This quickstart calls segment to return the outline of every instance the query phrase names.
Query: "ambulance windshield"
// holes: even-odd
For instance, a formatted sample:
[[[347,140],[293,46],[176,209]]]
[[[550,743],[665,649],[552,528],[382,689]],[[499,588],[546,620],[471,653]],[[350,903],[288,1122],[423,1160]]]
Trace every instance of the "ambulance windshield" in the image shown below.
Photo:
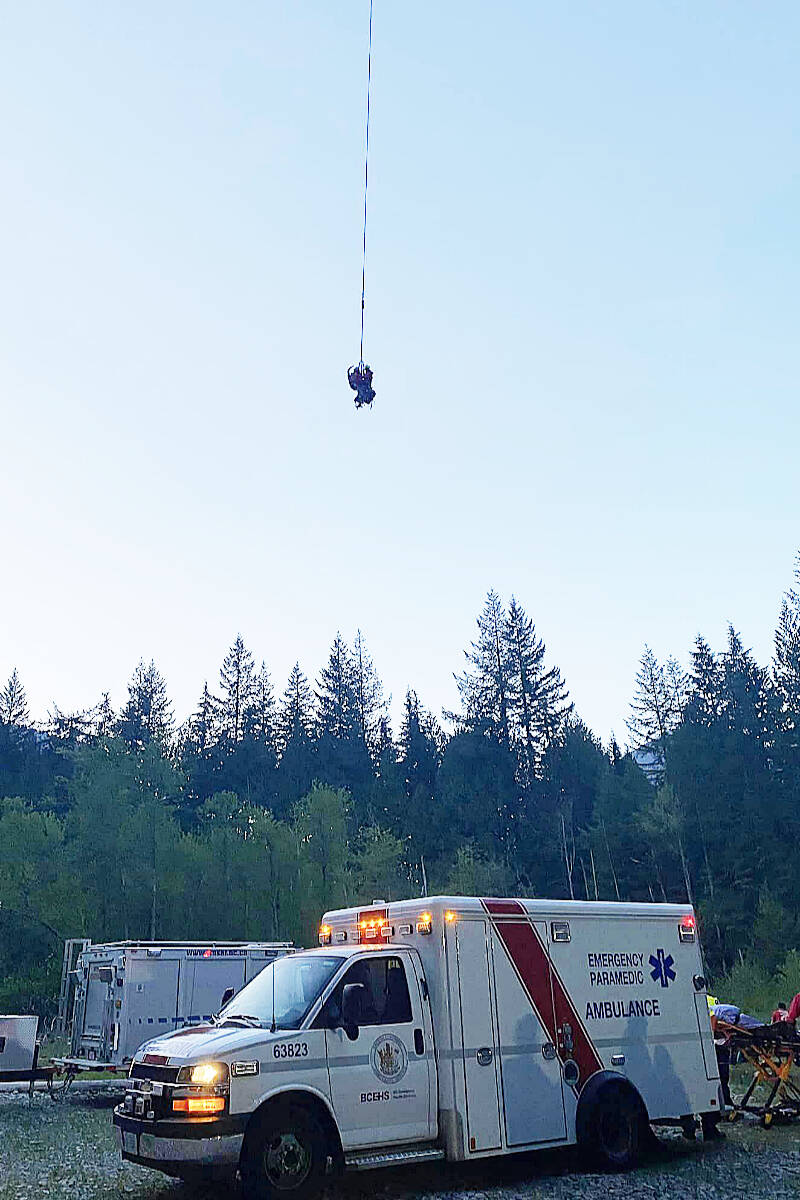
[[[305,955],[288,955],[277,959],[258,974],[226,1005],[219,1015],[218,1022],[244,1023],[279,1029],[298,1029],[314,1002],[343,962],[343,956],[312,954]]]

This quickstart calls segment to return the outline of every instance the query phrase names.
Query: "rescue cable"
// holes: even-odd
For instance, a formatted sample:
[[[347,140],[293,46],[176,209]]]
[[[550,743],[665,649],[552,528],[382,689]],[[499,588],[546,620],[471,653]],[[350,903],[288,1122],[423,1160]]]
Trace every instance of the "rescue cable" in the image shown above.
[[[376,394],[372,386],[372,370],[364,361],[363,352],[364,336],[366,255],[369,145],[372,31],[373,15],[373,0],[370,1],[368,56],[364,174],[364,205],[362,251],[361,333],[359,362],[357,366],[351,366],[348,370],[348,384],[356,392],[355,401],[356,407],[371,406]]]

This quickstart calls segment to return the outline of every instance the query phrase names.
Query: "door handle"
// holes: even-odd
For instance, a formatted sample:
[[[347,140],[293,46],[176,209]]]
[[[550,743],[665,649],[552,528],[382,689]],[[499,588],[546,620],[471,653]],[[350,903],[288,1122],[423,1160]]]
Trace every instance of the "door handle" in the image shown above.
[[[476,1058],[479,1065],[488,1065],[492,1062],[493,1052],[491,1048],[487,1047],[481,1047],[476,1054]]]
[[[551,1042],[545,1042],[541,1048],[541,1052],[544,1059],[551,1060],[556,1057],[556,1050],[554,1044]]]
[[[422,1056],[424,1053],[424,1039],[422,1030],[418,1028],[414,1030],[414,1039],[415,1051],[418,1056]]]

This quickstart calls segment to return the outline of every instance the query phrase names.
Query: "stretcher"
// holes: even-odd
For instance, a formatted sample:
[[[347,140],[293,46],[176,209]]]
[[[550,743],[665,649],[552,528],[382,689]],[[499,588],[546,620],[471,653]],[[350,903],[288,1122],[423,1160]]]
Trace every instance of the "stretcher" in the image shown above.
[[[744,1028],[717,1020],[714,1037],[724,1036],[731,1055],[735,1052],[753,1069],[753,1077],[742,1097],[734,1103],[730,1117],[733,1121],[742,1111],[758,1116],[765,1128],[777,1121],[791,1120],[800,1116],[800,1039],[793,1026],[787,1022]],[[766,1089],[766,1099],[760,1103],[756,1098],[756,1090],[760,1084]]]

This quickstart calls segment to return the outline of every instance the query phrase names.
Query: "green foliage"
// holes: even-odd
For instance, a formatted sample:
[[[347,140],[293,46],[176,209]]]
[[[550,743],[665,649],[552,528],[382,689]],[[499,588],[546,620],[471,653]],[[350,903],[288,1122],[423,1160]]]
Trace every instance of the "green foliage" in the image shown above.
[[[784,998],[779,994],[780,986],[774,975],[752,956],[746,956],[733,965],[730,970],[714,979],[710,989],[721,1002],[734,1004],[744,1011],[764,1021],[768,1021],[778,999]]]
[[[765,885],[760,893],[757,911],[752,933],[752,953],[770,974],[776,972],[787,948],[794,948],[800,945],[798,922],[795,914],[788,911]]]
[[[503,896],[515,891],[513,874],[501,863],[480,853],[471,843],[458,848],[454,861],[447,878],[444,890],[449,895]]]
[[[727,972],[715,979],[710,990],[723,1002],[733,1003],[746,1012],[767,1022],[779,1002],[791,1003],[792,998],[800,991],[800,951],[792,948],[774,970],[768,969],[755,953],[744,956]]]
[[[800,949],[791,949],[778,969],[776,977],[779,991],[779,999],[785,999],[788,1005],[794,996],[800,992]]]
[[[153,664],[138,663],[118,717],[106,694],[87,712],[52,710],[47,725],[34,728],[17,671],[0,691],[0,1002],[45,1011],[59,973],[62,938],[270,938],[313,944],[320,915],[327,908],[436,891],[652,901],[695,901],[702,920],[706,960],[721,995],[763,1014],[800,987],[800,928],[796,912],[800,867],[793,849],[800,841],[800,589],[793,589],[782,604],[772,668],[760,666],[733,626],[719,651],[698,636],[687,675],[673,657],[662,664],[646,646],[636,678],[629,726],[634,753],[624,753],[613,739],[608,752],[575,713],[558,666],[547,661],[544,640],[518,601],[489,592],[457,683],[462,703],[449,736],[409,688],[396,741],[390,727],[382,685],[360,632],[351,648],[339,633],[313,689],[297,663],[277,704],[270,676],[238,634],[222,665],[217,694],[204,685],[195,712],[176,730],[165,681]]]

